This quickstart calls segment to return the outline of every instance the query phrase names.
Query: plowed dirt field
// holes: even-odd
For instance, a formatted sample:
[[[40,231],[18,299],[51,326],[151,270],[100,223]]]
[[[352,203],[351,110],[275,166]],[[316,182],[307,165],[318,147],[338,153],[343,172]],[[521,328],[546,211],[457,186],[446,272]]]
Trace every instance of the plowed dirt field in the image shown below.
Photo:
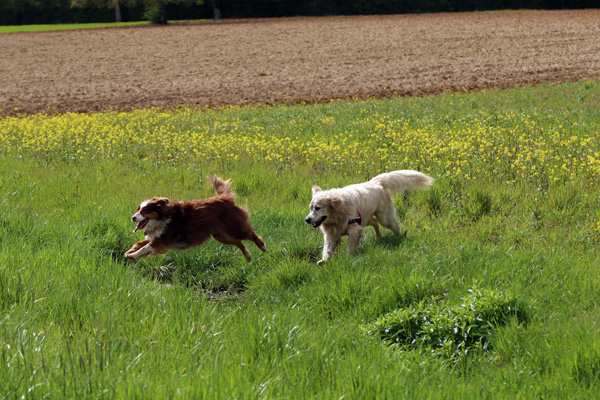
[[[162,27],[142,27],[4,34],[0,35],[0,116],[46,112],[90,112],[152,107],[203,106],[312,102],[335,99],[433,94],[447,90],[466,91],[579,80],[600,77],[600,10],[577,10],[343,17],[211,21],[173,24]]]

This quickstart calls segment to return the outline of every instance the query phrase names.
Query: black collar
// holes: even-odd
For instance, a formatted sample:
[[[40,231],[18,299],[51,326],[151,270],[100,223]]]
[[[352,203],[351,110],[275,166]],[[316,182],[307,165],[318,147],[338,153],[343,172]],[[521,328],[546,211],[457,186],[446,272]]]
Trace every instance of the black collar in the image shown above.
[[[362,217],[360,211],[358,211],[358,218],[350,219],[348,222],[348,224],[351,224],[358,223],[358,225],[361,225],[362,219]]]

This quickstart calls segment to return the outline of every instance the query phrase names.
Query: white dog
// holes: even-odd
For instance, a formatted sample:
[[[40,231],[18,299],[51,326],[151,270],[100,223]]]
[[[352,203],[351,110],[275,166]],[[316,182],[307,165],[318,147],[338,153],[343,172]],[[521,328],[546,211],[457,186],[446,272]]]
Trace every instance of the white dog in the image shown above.
[[[348,250],[349,254],[355,251],[360,242],[364,228],[368,226],[373,226],[377,236],[381,236],[378,224],[389,229],[397,235],[400,231],[391,194],[402,192],[408,189],[420,189],[428,187],[433,183],[434,179],[420,172],[411,170],[400,170],[381,174],[364,183],[350,185],[342,188],[323,190],[317,186],[312,187],[313,196],[309,207],[310,211],[304,222],[311,224],[314,228],[321,227],[324,234],[324,246],[321,260],[316,264],[320,265],[334,255],[343,235],[349,235]]]

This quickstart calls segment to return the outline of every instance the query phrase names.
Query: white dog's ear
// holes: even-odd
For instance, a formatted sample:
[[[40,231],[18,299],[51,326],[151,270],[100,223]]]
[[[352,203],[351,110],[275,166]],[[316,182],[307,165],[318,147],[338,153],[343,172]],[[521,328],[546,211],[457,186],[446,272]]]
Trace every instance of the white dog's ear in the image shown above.
[[[323,190],[319,187],[320,186],[314,185],[312,187],[312,191],[313,195]]]
[[[331,203],[334,208],[338,209],[342,206],[343,202],[343,199],[338,196],[335,196],[331,198]]]

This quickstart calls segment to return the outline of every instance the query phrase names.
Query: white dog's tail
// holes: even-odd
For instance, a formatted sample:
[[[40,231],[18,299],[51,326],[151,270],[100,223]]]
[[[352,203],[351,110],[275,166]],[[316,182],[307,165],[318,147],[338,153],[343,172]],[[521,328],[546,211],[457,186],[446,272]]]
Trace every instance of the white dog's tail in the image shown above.
[[[434,179],[420,172],[412,170],[400,170],[381,174],[371,179],[371,182],[375,182],[378,183],[393,194],[395,193],[402,192],[409,189],[421,189],[426,188],[432,185],[434,181]]]

